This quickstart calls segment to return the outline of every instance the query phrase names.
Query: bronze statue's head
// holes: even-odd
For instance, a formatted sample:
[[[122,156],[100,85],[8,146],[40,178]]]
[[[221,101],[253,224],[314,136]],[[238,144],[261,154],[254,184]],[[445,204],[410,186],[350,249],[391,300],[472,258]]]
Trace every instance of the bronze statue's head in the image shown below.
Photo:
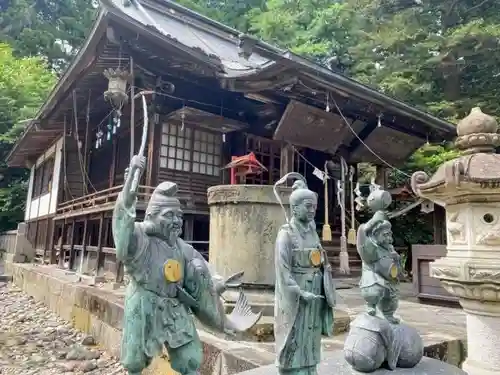
[[[301,222],[306,223],[314,221],[315,216],[317,207],[317,197],[316,193],[308,189],[306,184],[303,180],[298,180],[294,182],[292,187],[293,191],[289,198],[292,214],[295,219]]]
[[[373,239],[375,243],[383,247],[387,248],[391,247],[393,243],[393,239],[392,226],[390,222],[386,220],[376,223],[372,231],[373,235]]]
[[[177,188],[177,184],[170,182],[162,182],[154,191],[148,203],[144,220],[145,228],[147,234],[161,237],[167,240],[171,244],[173,245],[182,232],[183,220],[183,213],[181,209],[180,201],[176,198]]]

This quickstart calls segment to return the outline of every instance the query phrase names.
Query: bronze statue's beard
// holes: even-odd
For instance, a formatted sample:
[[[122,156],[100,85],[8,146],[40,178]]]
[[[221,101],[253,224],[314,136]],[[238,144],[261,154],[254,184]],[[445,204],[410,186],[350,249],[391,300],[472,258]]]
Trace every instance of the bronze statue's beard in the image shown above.
[[[182,227],[172,224],[169,224],[165,225],[161,225],[160,230],[161,234],[166,240],[172,244],[178,239],[182,231]]]

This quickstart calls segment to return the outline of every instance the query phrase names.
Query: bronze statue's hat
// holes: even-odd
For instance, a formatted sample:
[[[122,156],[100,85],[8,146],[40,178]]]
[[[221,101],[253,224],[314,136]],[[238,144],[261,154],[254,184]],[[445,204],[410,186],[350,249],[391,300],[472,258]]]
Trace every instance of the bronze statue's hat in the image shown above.
[[[384,220],[375,224],[373,228],[372,232],[376,232],[382,230],[390,230],[392,229],[392,225],[389,220]]]
[[[180,208],[181,206],[180,202],[176,196],[178,189],[178,187],[176,183],[166,181],[159,184],[154,191],[150,199],[146,210],[146,214],[153,212],[160,209],[169,208]]]
[[[308,189],[306,182],[302,180],[296,180],[293,185],[292,188],[292,192],[289,199],[291,205],[295,205],[297,204],[304,199],[317,199],[317,194],[314,192]]]

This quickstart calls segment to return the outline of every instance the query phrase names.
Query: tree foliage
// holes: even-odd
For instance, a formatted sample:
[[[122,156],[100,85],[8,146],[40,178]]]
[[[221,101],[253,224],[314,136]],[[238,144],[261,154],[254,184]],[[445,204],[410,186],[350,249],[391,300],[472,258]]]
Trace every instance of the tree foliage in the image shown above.
[[[18,58],[14,56],[12,48],[6,44],[0,44],[0,159],[4,160],[17,137],[23,129],[19,126],[20,122],[33,117],[43,102],[46,96],[53,86],[56,78],[54,73],[47,69],[43,59],[35,57]],[[26,190],[28,170],[16,168],[7,168],[3,160],[0,164],[0,231],[15,228],[16,222],[23,221],[27,189]]]
[[[96,4],[91,1],[67,0],[50,1],[46,0],[3,0],[0,4],[0,41],[9,43],[17,56],[39,56],[46,59],[50,67],[59,70],[64,67],[82,44],[91,28],[96,12]]]

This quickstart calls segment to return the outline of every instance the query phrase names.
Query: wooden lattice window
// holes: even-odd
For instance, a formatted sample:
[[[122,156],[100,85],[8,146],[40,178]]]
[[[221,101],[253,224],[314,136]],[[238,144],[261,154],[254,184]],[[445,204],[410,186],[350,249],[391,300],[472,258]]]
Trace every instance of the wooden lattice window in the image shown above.
[[[51,191],[54,168],[54,157],[50,157],[41,164],[35,168],[33,184],[32,198],[34,199]]]
[[[264,165],[268,170],[258,175],[249,175],[245,177],[245,183],[252,184],[264,185],[268,184],[272,185],[280,179],[280,170],[281,150],[283,146],[282,142],[247,134],[246,141],[246,153],[254,152],[257,160]],[[296,154],[294,154],[294,170],[302,174],[305,170],[305,162]]]
[[[212,132],[186,127],[182,129],[181,125],[164,123],[162,129],[162,143],[160,153],[160,168],[164,168],[213,176],[219,176],[221,167],[221,155],[222,141],[220,135]]]

